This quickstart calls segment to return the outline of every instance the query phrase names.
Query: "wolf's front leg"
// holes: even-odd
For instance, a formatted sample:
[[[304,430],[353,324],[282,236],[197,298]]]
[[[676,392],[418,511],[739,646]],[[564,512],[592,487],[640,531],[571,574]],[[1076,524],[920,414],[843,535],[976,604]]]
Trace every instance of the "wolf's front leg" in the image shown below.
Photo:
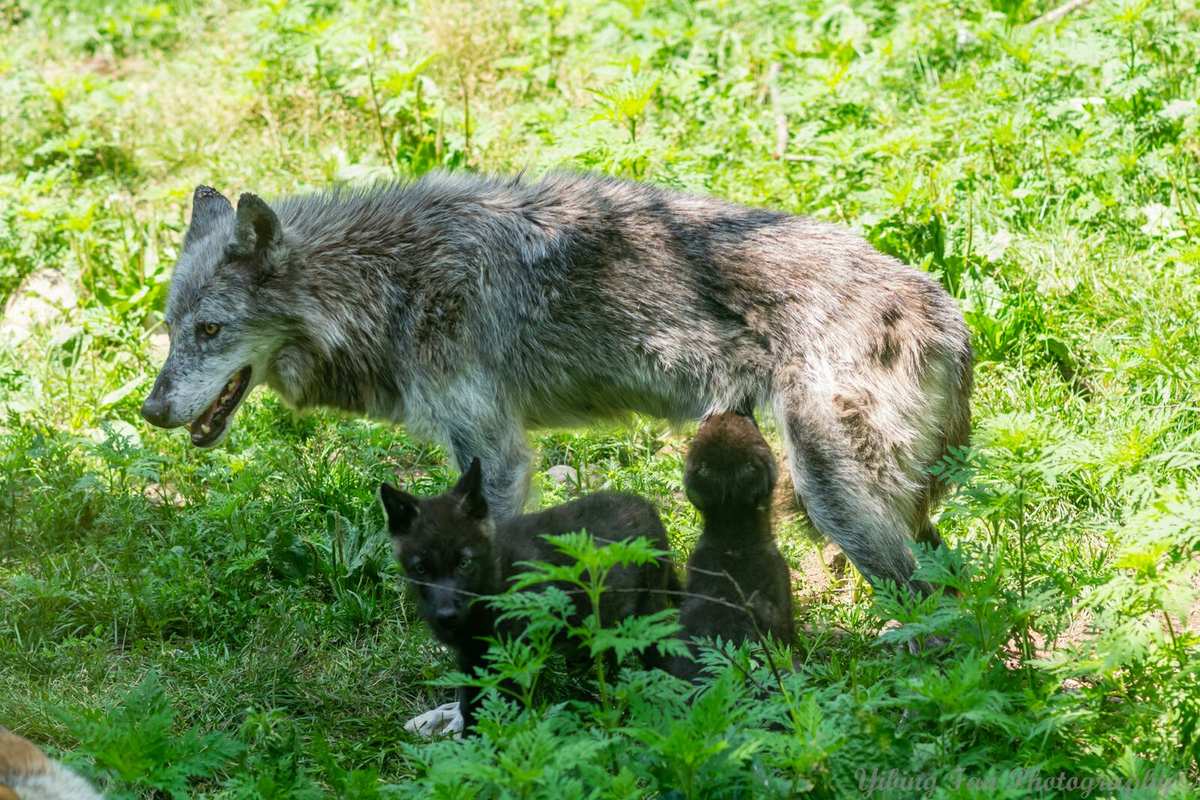
[[[462,736],[472,735],[476,720],[476,713],[479,703],[480,690],[476,687],[470,686],[463,686],[458,689],[457,693],[459,713],[462,721],[461,726]]]
[[[506,519],[521,513],[528,495],[531,475],[531,454],[523,428],[516,420],[505,419],[494,423],[489,427],[456,427],[451,430],[449,440],[455,462],[460,471],[465,471],[477,456],[481,461],[483,476],[483,490],[493,519]]]

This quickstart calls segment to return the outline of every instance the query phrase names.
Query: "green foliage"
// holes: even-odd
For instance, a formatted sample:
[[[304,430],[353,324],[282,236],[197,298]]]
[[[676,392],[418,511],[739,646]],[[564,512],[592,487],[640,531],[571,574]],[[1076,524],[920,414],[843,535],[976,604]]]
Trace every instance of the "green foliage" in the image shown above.
[[[472,683],[494,690],[510,679],[522,690],[503,700],[493,692],[481,718],[478,737],[405,748],[405,755],[418,780],[401,788],[401,796],[534,797],[609,797],[678,796],[687,798],[736,796],[793,797],[797,790],[813,787],[807,776],[817,773],[838,744],[838,734],[826,724],[813,697],[799,700],[799,676],[789,674],[787,687],[774,664],[769,668],[751,658],[751,646],[705,656],[720,667],[718,676],[699,689],[661,672],[627,668],[608,673],[604,656],[614,653],[618,665],[626,654],[655,648],[667,653],[684,652],[675,636],[678,626],[661,619],[621,625],[615,630],[600,628],[593,617],[573,626],[567,619],[572,605],[561,583],[592,596],[592,587],[604,584],[599,576],[617,564],[644,563],[656,554],[644,541],[598,548],[584,533],[553,538],[561,549],[577,559],[574,566],[537,565],[521,584],[495,601],[507,615],[523,619],[528,625],[519,640],[496,642],[490,654],[492,672]],[[595,657],[596,701],[573,700],[548,706],[536,703],[529,680],[546,662],[545,634],[570,636]],[[777,680],[784,703],[765,702],[764,687]],[[546,583],[556,584],[537,592],[543,603],[528,602],[535,593],[524,590]],[[470,680],[467,676],[451,675],[443,682],[452,686]],[[778,654],[764,653],[769,664]]]
[[[733,797],[862,796],[881,775],[922,775],[938,797],[1070,795],[1013,782],[1014,769],[1091,781],[1090,797],[1151,796],[1112,782],[1197,776],[1200,765],[1200,496],[1200,325],[1199,61],[1196,3],[1094,0],[1053,26],[1030,24],[1054,3],[1021,0],[558,2],[519,0],[134,2],[0,2],[0,521],[0,722],[65,751],[118,797]],[[567,625],[568,589],[596,598],[611,560],[649,558],[648,549],[597,550],[584,535],[561,540],[577,567],[534,567],[528,580],[566,583],[499,599],[502,610],[529,622],[522,637],[495,643],[482,683],[491,693],[480,738],[424,743],[403,732],[404,720],[446,700],[457,677],[397,586],[373,490],[385,478],[431,494],[451,481],[444,454],[396,429],[321,413],[299,417],[262,391],[243,407],[227,447],[205,452],[141,423],[136,409],[162,356],[161,308],[195,184],[273,194],[465,166],[497,172],[585,167],[812,215],[857,228],[879,248],[936,276],[961,303],[977,353],[973,441],[937,469],[954,488],[937,521],[948,548],[918,552],[923,577],[946,591],[920,601],[888,590],[845,592],[797,521],[780,521],[781,547],[797,569],[799,639],[789,653],[717,643],[702,654],[708,676],[699,688],[636,667],[635,652],[676,647],[670,618]],[[680,561],[699,531],[679,484],[687,432],[637,418],[616,427],[539,433],[540,467],[574,466],[576,486],[537,476],[543,506],[604,487],[638,492],[656,501]],[[596,658],[588,675],[566,674],[550,641],[561,632]],[[1179,782],[1160,795],[1196,797]]]
[[[190,781],[199,778],[210,778],[243,748],[240,744],[222,733],[203,734],[193,728],[178,733],[174,731],[174,711],[155,673],[148,673],[141,683],[130,691],[118,705],[103,712],[85,712],[67,719],[67,727],[94,760],[96,771],[111,781],[105,792],[112,798],[135,797],[146,791],[167,794],[174,798],[191,797]]]
[[[547,609],[558,613],[554,617],[565,634],[587,650],[596,662],[598,671],[609,653],[621,661],[632,654],[641,653],[652,647],[665,655],[669,653],[683,654],[687,651],[669,638],[678,631],[678,626],[669,623],[670,612],[623,620],[614,628],[605,629],[600,618],[601,600],[608,576],[614,568],[621,566],[644,566],[667,554],[655,548],[644,539],[614,542],[598,547],[586,531],[546,539],[570,562],[565,566],[542,562],[522,563],[524,570],[513,582],[512,590],[517,591],[547,584],[556,584],[567,587],[561,591],[585,596],[589,610],[578,625],[572,625],[563,612],[569,613],[569,607],[560,602],[550,604]],[[506,608],[503,601],[499,601],[503,619],[523,615],[546,618],[538,607],[523,603],[518,609]]]

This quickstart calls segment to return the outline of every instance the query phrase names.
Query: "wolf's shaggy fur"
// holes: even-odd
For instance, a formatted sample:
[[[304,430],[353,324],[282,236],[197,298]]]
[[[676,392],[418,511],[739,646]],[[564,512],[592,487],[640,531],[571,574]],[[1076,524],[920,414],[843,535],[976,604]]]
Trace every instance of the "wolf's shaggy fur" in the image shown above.
[[[678,420],[752,406],[770,408],[780,424],[796,491],[812,521],[870,578],[908,581],[914,565],[907,538],[933,536],[927,511],[939,492],[928,468],[968,435],[972,359],[968,334],[956,304],[933,279],[877,251],[843,227],[620,180],[577,174],[554,174],[535,182],[437,173],[413,183],[282,199],[270,205],[244,194],[236,210],[211,188],[197,190],[193,219],[173,278],[167,312],[172,349],[144,409],[147,418],[167,428],[196,420],[238,370],[251,365],[251,386],[264,381],[295,407],[326,406],[401,422],[448,445],[462,470],[477,456],[487,465],[487,497],[498,518],[518,514],[526,497],[530,463],[526,428],[573,424],[628,410]],[[200,336],[207,321],[221,325],[219,336]]]
[[[686,638],[719,637],[726,642],[757,641],[769,635],[779,642],[790,643],[795,636],[789,567],[775,544],[771,516],[771,498],[776,478],[775,458],[751,417],[728,411],[705,419],[690,447],[685,464],[684,485],[688,498],[703,516],[703,531],[687,563],[686,592],[680,608],[680,621]],[[672,660],[671,672],[689,679],[699,673],[694,660],[680,657]]]
[[[489,639],[498,634],[497,614],[486,598],[504,592],[525,562],[567,563],[571,561],[542,537],[586,530],[601,544],[643,537],[665,552],[670,546],[655,507],[638,496],[608,492],[597,493],[540,512],[494,521],[482,493],[480,461],[475,459],[452,491],[430,498],[418,498],[383,483],[379,490],[396,554],[412,586],[420,614],[440,641],[455,650],[460,671],[470,676],[483,665]],[[647,564],[614,567],[607,575],[599,610],[601,622],[609,627],[627,617],[654,613],[668,608],[680,588],[670,559],[664,555]],[[473,725],[479,691],[464,686],[457,693],[465,731]],[[576,593],[575,625],[591,610],[584,596]],[[568,652],[572,657],[587,659],[587,652]]]

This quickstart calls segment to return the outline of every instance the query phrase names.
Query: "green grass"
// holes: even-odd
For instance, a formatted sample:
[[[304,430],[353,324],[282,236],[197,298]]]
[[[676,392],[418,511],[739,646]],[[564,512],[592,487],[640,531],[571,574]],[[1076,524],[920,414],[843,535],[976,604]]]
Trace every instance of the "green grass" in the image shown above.
[[[1029,24],[1050,4],[1020,0],[867,2],[483,2],[47,2],[0,0],[0,298],[8,303],[0,346],[0,722],[54,749],[118,796],[291,797],[643,797],[857,796],[864,773],[932,776],[938,797],[1151,796],[1095,783],[1179,777],[1168,797],[1200,797],[1200,183],[1200,11],[1194,2],[1093,2],[1053,27]],[[731,668],[689,708],[678,688],[631,674],[601,704],[498,712],[489,734],[473,742],[424,745],[402,732],[403,721],[448,697],[434,682],[453,668],[400,592],[372,491],[385,478],[434,493],[451,481],[444,454],[391,427],[319,413],[298,417],[264,391],[248,401],[226,446],[207,453],[141,422],[136,409],[155,372],[162,301],[195,184],[270,195],[446,168],[539,172],[562,165],[623,175],[844,222],[877,246],[937,276],[962,304],[977,350],[974,445],[943,466],[959,484],[938,523],[951,548],[924,566],[961,590],[917,608],[848,579],[823,588],[817,544],[795,520],[781,525],[784,550],[800,569],[798,667],[777,681],[763,667]],[[646,494],[660,507],[681,561],[698,530],[679,485],[686,432],[639,419],[622,428],[536,434],[541,469],[570,462],[594,489],[605,484]],[[63,275],[58,300],[27,327],[30,289],[51,271]],[[1015,768],[1094,782],[1073,790],[1012,781]],[[933,634],[952,640],[946,650],[914,657],[894,642]],[[542,505],[574,494],[539,475]],[[754,681],[784,685],[769,701],[753,694]],[[786,121],[786,149],[776,158],[779,115]],[[889,617],[906,624],[879,638]]]

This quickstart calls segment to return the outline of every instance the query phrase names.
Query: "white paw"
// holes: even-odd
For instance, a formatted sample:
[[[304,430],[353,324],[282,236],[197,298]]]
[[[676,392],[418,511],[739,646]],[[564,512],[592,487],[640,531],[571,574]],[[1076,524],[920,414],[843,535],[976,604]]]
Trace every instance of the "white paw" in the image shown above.
[[[438,707],[417,716],[406,722],[404,728],[410,732],[429,738],[440,736],[460,736],[463,728],[463,720],[457,702],[451,702]]]

